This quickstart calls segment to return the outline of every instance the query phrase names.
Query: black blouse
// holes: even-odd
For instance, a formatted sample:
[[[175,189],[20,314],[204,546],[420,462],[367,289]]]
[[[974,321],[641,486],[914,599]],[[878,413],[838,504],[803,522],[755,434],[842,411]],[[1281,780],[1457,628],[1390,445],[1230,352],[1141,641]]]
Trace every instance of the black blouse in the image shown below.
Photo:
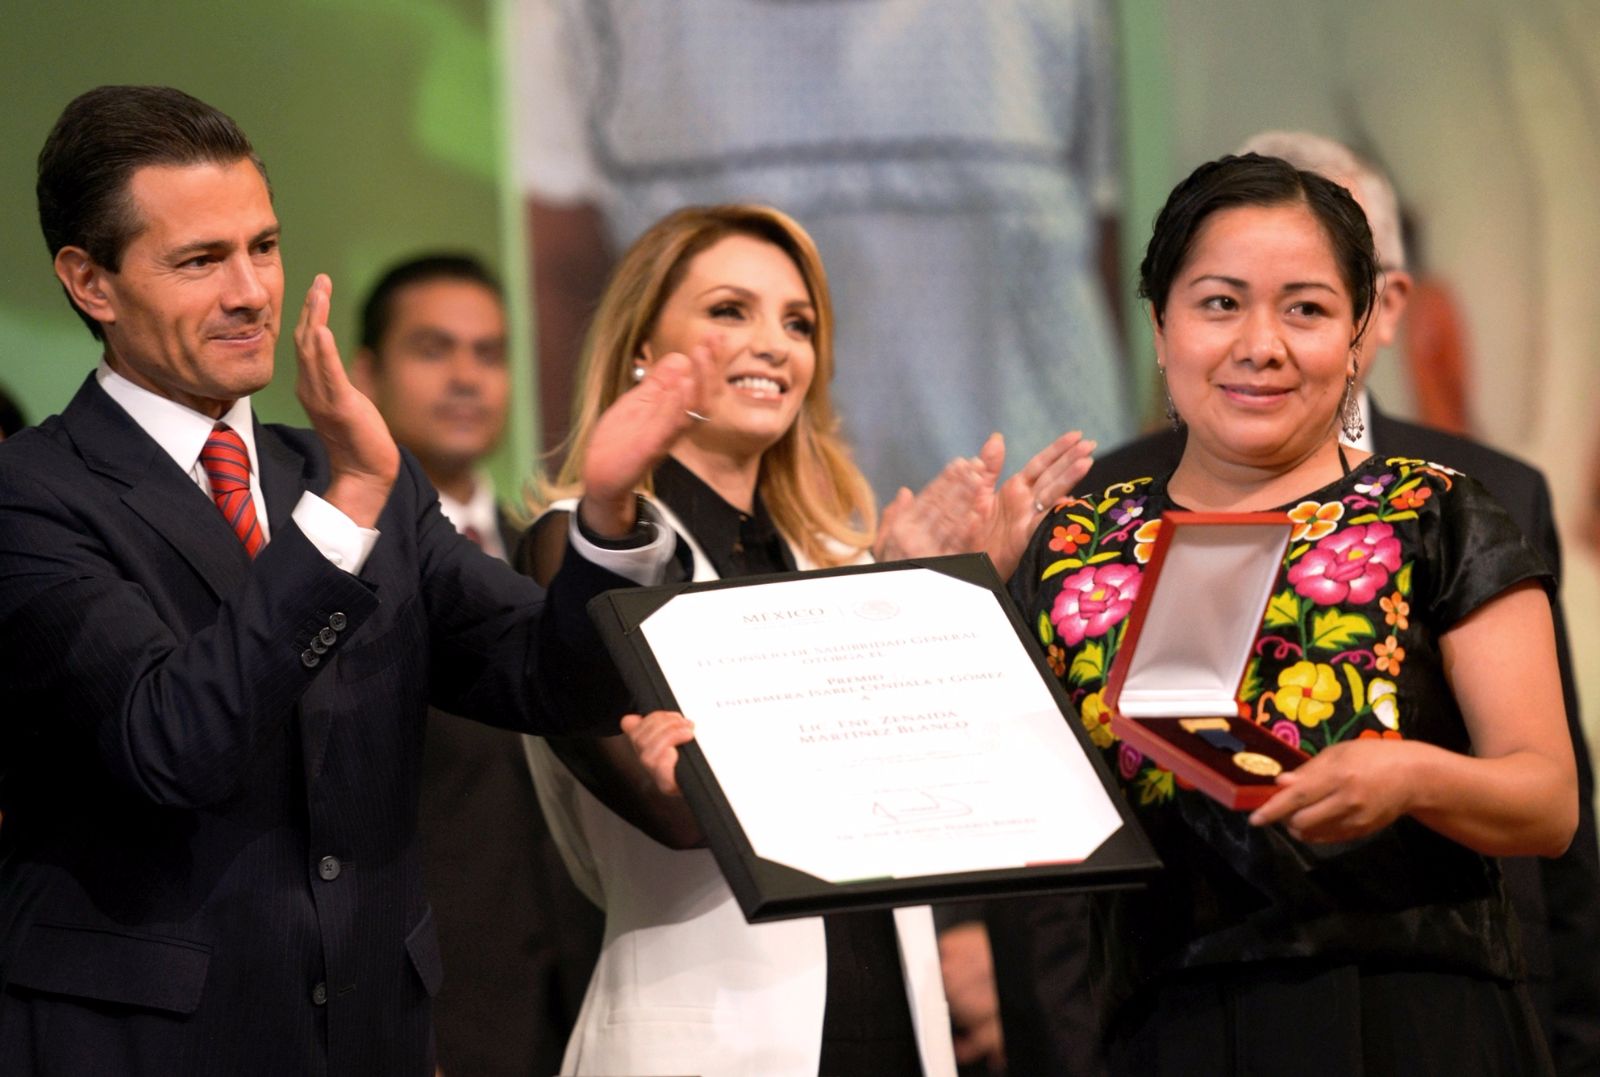
[[[1246,817],[1176,783],[1173,775],[1113,735],[1102,694],[1164,510],[1177,507],[1163,477],[1130,481],[1068,502],[1045,521],[1012,581],[1012,592],[1093,741],[1103,749],[1167,868],[1147,892],[1096,898],[1097,927],[1120,945],[1102,948],[1101,997],[1121,1000],[1177,971],[1227,963],[1306,958],[1461,970],[1511,980],[1522,964],[1495,862],[1407,817],[1356,842],[1301,844],[1280,827],[1252,828]],[[1424,460],[1372,457],[1336,482],[1285,507],[1297,524],[1240,690],[1261,726],[1311,754],[1351,738],[1413,738],[1464,753],[1470,746],[1467,729],[1444,672],[1439,637],[1467,615],[1521,580],[1548,579],[1548,571],[1498,504],[1474,480]]]

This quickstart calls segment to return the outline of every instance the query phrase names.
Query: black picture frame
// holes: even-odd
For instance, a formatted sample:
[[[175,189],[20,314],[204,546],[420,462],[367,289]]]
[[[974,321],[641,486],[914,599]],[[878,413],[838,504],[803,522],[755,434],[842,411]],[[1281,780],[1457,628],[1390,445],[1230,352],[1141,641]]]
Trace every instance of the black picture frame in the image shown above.
[[[1120,817],[1123,825],[1084,861],[956,873],[834,883],[758,856],[705,755],[693,741],[682,747],[676,778],[746,919],[753,923],[826,913],[1043,893],[1141,886],[1162,865],[1100,753],[1089,739],[1058,681],[1053,676],[985,554],[965,554],[792,573],[609,591],[590,601],[589,613],[641,711],[679,709],[667,677],[640,628],[646,619],[678,596],[701,591],[787,583],[817,577],[929,569],[984,588],[1002,608],[1021,646],[1044,682]]]

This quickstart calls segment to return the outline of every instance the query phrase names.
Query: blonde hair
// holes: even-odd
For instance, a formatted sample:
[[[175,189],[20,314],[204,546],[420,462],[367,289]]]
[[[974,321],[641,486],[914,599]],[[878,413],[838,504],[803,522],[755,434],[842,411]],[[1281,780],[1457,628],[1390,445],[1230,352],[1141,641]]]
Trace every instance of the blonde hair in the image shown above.
[[[832,566],[849,562],[870,546],[877,517],[872,492],[841,437],[829,390],[833,372],[833,314],[826,275],[814,242],[795,220],[775,209],[750,203],[682,208],[659,221],[638,238],[620,260],[601,299],[585,341],[572,412],[572,429],[558,453],[565,453],[554,482],[537,480],[530,497],[535,510],[558,498],[581,495],[581,473],[599,415],[633,385],[632,368],[665,303],[682,280],[692,259],[728,236],[743,235],[771,243],[791,258],[805,283],[815,311],[813,338],[815,373],[794,424],[762,456],[756,488],[779,530],[815,565]],[[650,493],[648,475],[641,488]]]

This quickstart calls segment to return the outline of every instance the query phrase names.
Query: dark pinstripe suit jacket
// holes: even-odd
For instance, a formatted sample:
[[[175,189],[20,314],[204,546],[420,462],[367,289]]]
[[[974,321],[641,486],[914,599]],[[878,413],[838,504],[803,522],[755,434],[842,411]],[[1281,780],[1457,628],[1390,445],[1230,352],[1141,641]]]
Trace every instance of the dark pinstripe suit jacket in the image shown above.
[[[571,556],[547,598],[536,586],[455,534],[409,456],[377,527],[383,534],[359,578],[334,568],[302,535],[289,516],[302,491],[326,488],[326,458],[309,432],[257,425],[257,447],[272,540],[252,564],[208,498],[90,378],[62,415],[0,445],[0,766],[6,772],[0,790],[0,1068],[7,1073],[426,1074],[431,1060],[429,1000],[440,979],[438,949],[420,875],[415,828],[425,715],[429,702],[461,714],[551,731],[586,713],[615,714],[627,705],[583,610],[588,596],[626,582]]]
[[[1560,1074],[1600,1074],[1600,892],[1600,858],[1593,807],[1593,774],[1580,722],[1569,648],[1559,600],[1553,596],[1560,675],[1578,764],[1580,825],[1567,853],[1557,859],[1515,858],[1502,861],[1507,892],[1516,910],[1529,969],[1529,986]],[[1084,985],[1084,907],[1071,899],[999,904],[989,916],[1009,1059],[1018,1072],[1093,1074],[1100,1070],[1093,1015]],[[1373,406],[1373,442],[1380,454],[1425,457],[1477,478],[1499,501],[1559,578],[1560,548],[1545,477],[1529,465],[1474,441],[1389,417]],[[1101,457],[1079,488],[1099,490],[1118,480],[1170,472],[1183,454],[1183,434],[1166,430],[1136,440]]]

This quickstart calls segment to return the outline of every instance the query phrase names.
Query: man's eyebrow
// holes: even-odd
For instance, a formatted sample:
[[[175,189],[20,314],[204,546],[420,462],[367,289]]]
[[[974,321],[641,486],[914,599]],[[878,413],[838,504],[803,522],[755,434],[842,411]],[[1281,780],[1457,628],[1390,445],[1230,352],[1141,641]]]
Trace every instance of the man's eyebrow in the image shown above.
[[[169,258],[180,261],[191,255],[228,249],[232,244],[227,240],[218,238],[193,240],[169,251]],[[258,232],[249,242],[248,246],[253,247],[270,239],[277,238],[281,233],[281,226],[275,223]]]

